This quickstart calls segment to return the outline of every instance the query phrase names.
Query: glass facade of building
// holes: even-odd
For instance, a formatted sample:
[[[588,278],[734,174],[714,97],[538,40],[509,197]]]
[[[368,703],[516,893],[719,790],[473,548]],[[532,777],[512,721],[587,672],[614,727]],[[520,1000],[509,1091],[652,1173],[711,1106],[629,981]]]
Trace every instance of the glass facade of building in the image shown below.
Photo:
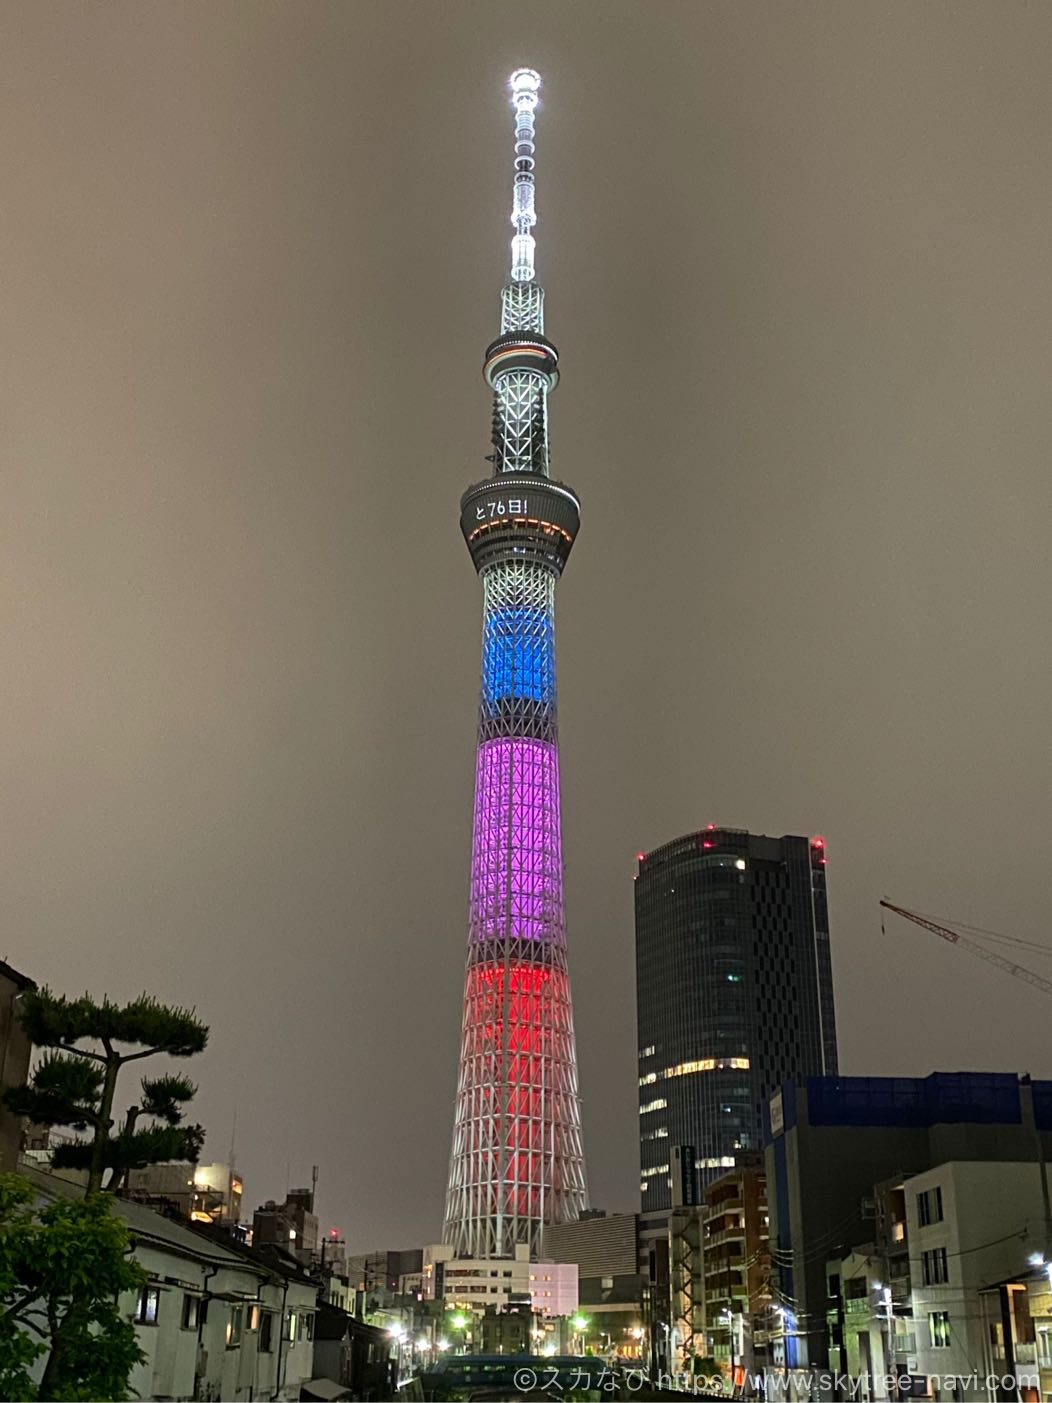
[[[701,1181],[711,1180],[734,1164],[734,1154],[763,1147],[763,1112],[768,1094],[785,1080],[837,1072],[836,1036],[826,901],[826,853],[823,839],[792,836],[772,838],[712,826],[640,855],[635,894],[641,1193],[644,1213],[670,1207],[671,1147],[692,1144]]]

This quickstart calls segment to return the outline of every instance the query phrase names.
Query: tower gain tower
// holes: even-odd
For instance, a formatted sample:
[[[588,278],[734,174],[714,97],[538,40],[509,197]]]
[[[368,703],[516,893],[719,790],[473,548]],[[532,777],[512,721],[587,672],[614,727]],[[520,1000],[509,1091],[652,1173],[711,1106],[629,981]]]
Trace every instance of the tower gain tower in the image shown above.
[[[586,1201],[573,1024],[564,919],[554,633],[554,592],[579,528],[579,503],[573,490],[549,476],[547,397],[558,381],[558,352],[544,334],[544,293],[535,280],[534,121],[540,78],[525,68],[510,78],[515,121],[512,265],[501,299],[501,333],[485,352],[484,375],[493,392],[493,476],[469,488],[461,500],[461,527],[483,588],[482,660],[469,907],[469,936],[457,1095],[444,1236],[466,1258],[510,1257],[519,1243],[541,1255],[545,1226],[577,1219]]]

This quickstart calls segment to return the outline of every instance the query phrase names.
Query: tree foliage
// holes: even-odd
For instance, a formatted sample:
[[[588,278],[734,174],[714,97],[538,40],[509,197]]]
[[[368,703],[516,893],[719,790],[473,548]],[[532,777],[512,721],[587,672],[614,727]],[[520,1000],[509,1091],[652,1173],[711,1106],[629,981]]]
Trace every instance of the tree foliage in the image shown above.
[[[130,1240],[126,1225],[111,1213],[111,1200],[96,1194],[80,1200],[63,1198],[39,1205],[27,1180],[17,1175],[0,1175],[0,1397],[11,1400],[125,1400],[128,1396],[128,1380],[132,1367],[143,1359],[132,1322],[122,1318],[117,1303],[120,1294],[140,1288],[147,1274],[129,1258]],[[39,1386],[32,1385],[31,1366],[44,1355],[47,1359]]]
[[[126,1063],[162,1053],[183,1058],[204,1050],[209,1032],[192,1011],[164,1006],[145,994],[125,1005],[93,1001],[87,994],[73,1000],[45,989],[29,991],[23,996],[19,1019],[35,1046],[47,1049],[26,1086],[7,1090],[3,1099],[10,1109],[44,1125],[62,1125],[92,1132],[87,1140],[58,1148],[53,1159],[56,1166],[88,1169],[88,1194],[99,1191],[106,1170],[111,1171],[107,1189],[118,1189],[129,1169],[171,1159],[197,1160],[205,1137],[201,1126],[183,1123],[185,1105],[197,1090],[185,1077],[169,1075],[141,1080],[141,1103],[130,1108],[122,1126],[114,1133],[113,1108],[118,1073]],[[162,1123],[138,1126],[143,1115]]]

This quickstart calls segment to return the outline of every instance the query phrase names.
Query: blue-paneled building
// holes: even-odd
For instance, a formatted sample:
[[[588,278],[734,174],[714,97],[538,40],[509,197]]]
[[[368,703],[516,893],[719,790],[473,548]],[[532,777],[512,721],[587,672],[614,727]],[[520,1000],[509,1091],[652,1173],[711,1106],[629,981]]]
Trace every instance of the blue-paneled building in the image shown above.
[[[1052,1160],[1052,1081],[1033,1081],[1013,1073],[936,1073],[924,1078],[856,1077],[814,1077],[784,1083],[768,1102],[766,1122],[766,1165],[774,1296],[779,1305],[785,1364],[828,1366],[826,1261],[872,1241],[877,1236],[875,1187],[894,1176],[910,1176],[952,1161],[1034,1162],[1035,1183],[1042,1170],[1042,1157]]]

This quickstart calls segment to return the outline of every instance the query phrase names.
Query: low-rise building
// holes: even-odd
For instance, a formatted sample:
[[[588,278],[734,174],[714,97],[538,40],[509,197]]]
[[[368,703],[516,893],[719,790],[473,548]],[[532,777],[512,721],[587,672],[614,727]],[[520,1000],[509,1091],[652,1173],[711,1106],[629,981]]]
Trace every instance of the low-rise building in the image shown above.
[[[280,1204],[273,1200],[266,1201],[253,1215],[253,1243],[258,1246],[274,1245],[293,1253],[302,1262],[310,1262],[318,1250],[319,1230],[318,1219],[314,1211],[314,1190],[304,1188],[289,1191],[284,1202]]]
[[[32,1046],[18,1015],[19,1001],[27,991],[36,988],[36,982],[0,960],[0,1091],[25,1084],[28,1077]],[[14,1172],[17,1167],[23,1132],[24,1120],[0,1102],[0,1172]]]
[[[367,1324],[347,1312],[325,1304],[319,1304],[315,1323],[314,1364],[317,1375],[330,1380],[349,1390],[349,1397],[369,1403],[373,1400],[386,1400],[394,1397],[396,1382],[395,1362],[392,1356],[392,1336],[384,1329]]]
[[[1016,1373],[1022,1387],[1039,1386],[1025,1283],[1029,1254],[1044,1251],[1045,1236],[1040,1175],[1042,1168],[1036,1160],[1025,1162],[950,1162],[909,1179],[905,1184],[916,1357],[916,1369],[908,1370],[925,1378],[968,1378],[977,1373]],[[1019,1344],[1026,1344],[1026,1360],[1019,1359]],[[940,1396],[951,1396],[944,1386]]]
[[[473,1259],[455,1256],[451,1244],[432,1244],[423,1249],[418,1293],[421,1301],[441,1302],[446,1309],[467,1310],[483,1316],[491,1307],[499,1312],[526,1304],[538,1318],[538,1323],[575,1314],[579,1308],[578,1264],[545,1260],[531,1263],[528,1244],[518,1244],[514,1258],[498,1259]]]
[[[130,1394],[144,1399],[203,1400],[299,1399],[303,1387],[314,1377],[313,1346],[316,1287],[291,1263],[270,1262],[247,1248],[226,1244],[216,1230],[198,1231],[135,1202],[117,1199],[113,1207],[133,1234],[135,1258],[149,1276],[140,1291],[127,1293],[120,1301],[121,1310],[134,1324],[144,1361],[132,1370]],[[43,1201],[82,1196],[81,1188],[34,1169],[22,1169]]]
[[[891,1289],[894,1332],[913,1337],[917,1353],[903,1354],[902,1364],[914,1358],[918,1375],[947,1356],[942,1342],[921,1351],[928,1325],[907,1331],[901,1307],[908,1282],[916,1305],[918,1290],[925,1315],[940,1313],[926,1285],[946,1291],[946,1281],[924,1280],[925,1260],[917,1255],[908,1220],[912,1179],[951,1163],[1031,1164],[1032,1184],[1039,1190],[1037,1162],[1052,1157],[1052,1082],[1038,1082],[1009,1073],[935,1073],[925,1078],[812,1077],[801,1083],[788,1082],[770,1100],[766,1168],[772,1261],[772,1362],[777,1368],[828,1367],[844,1347],[836,1338],[836,1313],[831,1310],[828,1263],[856,1252],[887,1256],[880,1289]],[[997,1264],[992,1259],[985,1269],[996,1280]],[[932,1252],[946,1244],[933,1242]]]
[[[421,1279],[424,1299],[442,1301],[450,1308],[473,1309],[481,1313],[490,1305],[505,1306],[512,1296],[520,1299],[531,1294],[531,1268],[528,1245],[520,1244],[513,1259],[472,1259],[455,1256],[451,1244],[432,1244],[424,1248]]]
[[[123,1196],[169,1214],[204,1223],[219,1223],[229,1227],[240,1221],[244,1182],[232,1163],[196,1164],[186,1161],[160,1163],[129,1170]]]

